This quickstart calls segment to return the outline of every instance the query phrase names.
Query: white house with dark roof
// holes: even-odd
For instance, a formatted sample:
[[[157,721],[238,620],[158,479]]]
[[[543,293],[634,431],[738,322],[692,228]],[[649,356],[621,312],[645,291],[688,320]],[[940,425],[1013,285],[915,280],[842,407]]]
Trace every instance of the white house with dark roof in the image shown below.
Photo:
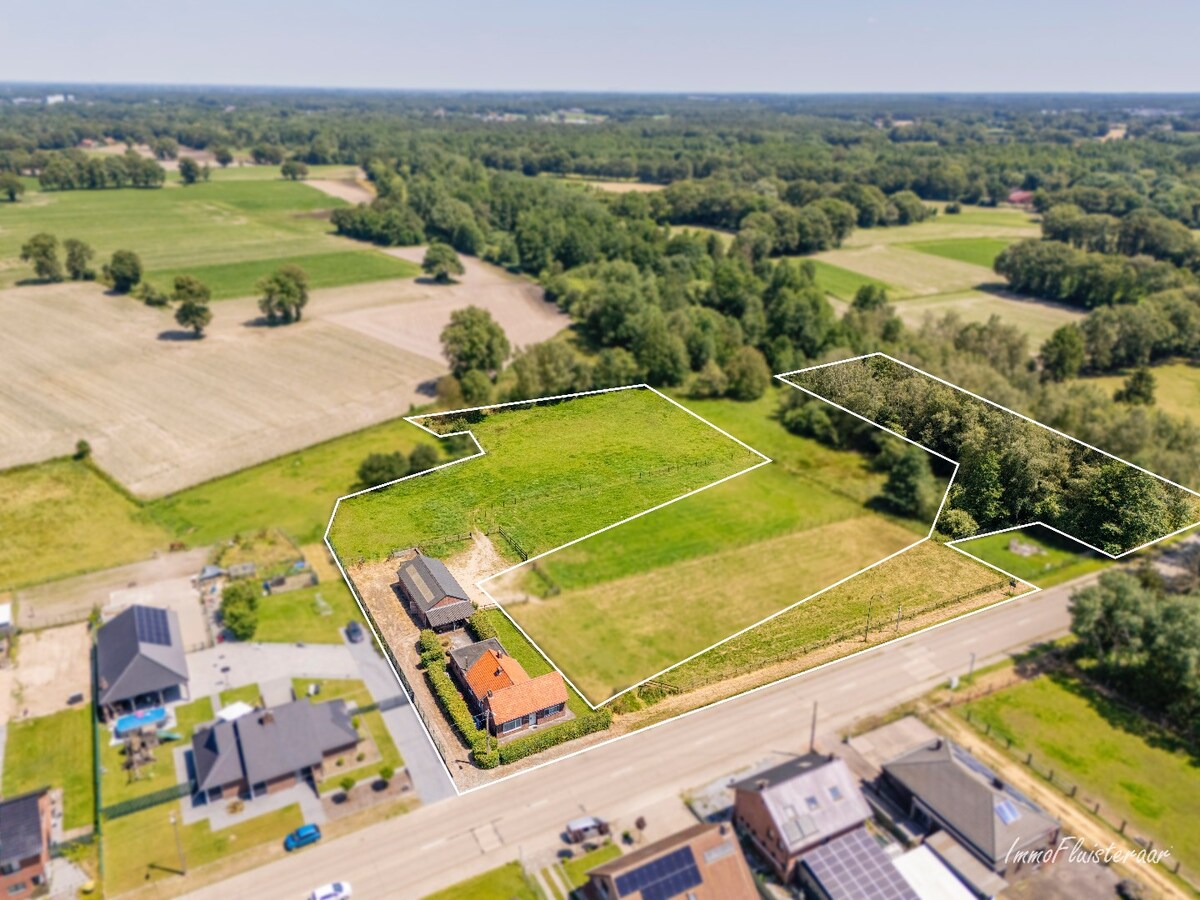
[[[733,786],[735,798],[733,820],[786,883],[794,877],[799,859],[812,849],[857,829],[873,814],[858,788],[856,780],[843,760],[830,755],[808,753],[746,778]]]
[[[97,698],[101,715],[106,717],[152,704],[157,705],[187,698],[188,672],[178,614],[173,610],[134,604],[98,629],[95,649],[98,675]]]
[[[422,555],[418,555],[400,564],[397,571],[399,592],[407,604],[410,613],[421,627],[439,631],[445,631],[459,626],[474,613],[474,607],[466,592],[440,560]]]

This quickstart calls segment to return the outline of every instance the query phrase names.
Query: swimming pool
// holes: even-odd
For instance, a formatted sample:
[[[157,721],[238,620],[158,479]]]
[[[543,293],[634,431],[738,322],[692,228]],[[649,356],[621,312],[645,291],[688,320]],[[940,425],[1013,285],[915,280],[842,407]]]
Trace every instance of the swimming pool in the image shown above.
[[[115,735],[119,737],[143,727],[158,726],[164,723],[167,718],[167,710],[162,707],[155,707],[123,716],[117,719],[115,726]]]

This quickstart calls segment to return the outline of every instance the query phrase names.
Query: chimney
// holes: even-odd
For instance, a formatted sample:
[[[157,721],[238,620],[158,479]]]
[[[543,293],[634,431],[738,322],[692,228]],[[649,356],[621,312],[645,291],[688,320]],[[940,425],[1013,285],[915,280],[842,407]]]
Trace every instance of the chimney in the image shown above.
[[[260,718],[260,724],[264,725],[273,724],[275,720],[273,713],[270,709],[265,710]]]
[[[762,778],[758,778],[755,783],[757,789],[761,791],[766,789],[769,785],[768,779]]]

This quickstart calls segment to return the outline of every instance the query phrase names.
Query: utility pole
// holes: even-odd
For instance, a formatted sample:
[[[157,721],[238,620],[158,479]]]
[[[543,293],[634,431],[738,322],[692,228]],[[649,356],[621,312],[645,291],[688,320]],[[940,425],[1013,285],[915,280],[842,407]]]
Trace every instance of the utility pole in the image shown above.
[[[902,605],[898,606],[896,620],[894,630],[896,632],[898,632],[902,614]]]
[[[970,657],[970,661],[969,670],[967,676],[968,681],[972,677],[975,666],[976,660],[976,653],[971,651]]]
[[[810,733],[810,742],[809,751],[810,753],[815,752],[815,736],[817,724],[817,720],[818,702],[814,700],[812,713],[812,717]]]
[[[173,827],[180,867],[180,871],[182,875],[187,875],[187,866],[185,853],[182,841],[178,818],[173,810],[168,818]]]

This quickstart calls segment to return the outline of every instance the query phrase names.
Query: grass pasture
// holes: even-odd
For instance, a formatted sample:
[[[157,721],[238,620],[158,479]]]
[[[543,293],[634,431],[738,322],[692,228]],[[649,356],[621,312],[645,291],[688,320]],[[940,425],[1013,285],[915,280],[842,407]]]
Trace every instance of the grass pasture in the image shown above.
[[[341,502],[329,537],[342,560],[379,559],[397,547],[420,546],[430,552],[447,539],[474,529],[486,531],[502,526],[532,556],[761,462],[759,457],[649,390],[629,389],[528,408],[508,408],[469,426],[486,451],[486,455]],[[439,428],[456,428],[443,418]]]
[[[86,704],[48,716],[12,721],[8,724],[3,774],[0,784],[4,796],[9,797],[46,786],[62,788],[64,792],[64,827],[71,830],[92,823],[94,808],[94,793],[92,773],[93,718],[91,706]]]
[[[925,253],[944,258],[963,262],[991,269],[998,254],[1010,245],[1011,241],[1003,238],[981,237],[957,238],[909,243],[903,246]]]
[[[1047,587],[1064,582],[1104,567],[1110,561],[1075,542],[1060,536],[1042,526],[1037,525],[974,539],[957,544],[963,550],[1039,587]]]
[[[1155,406],[1164,412],[1200,423],[1200,366],[1181,360],[1156,365],[1151,370],[1155,380]],[[1129,373],[1086,378],[1086,383],[1097,387],[1109,394],[1121,389]]]
[[[1172,856],[1194,871],[1200,867],[1200,784],[1196,771],[1197,761],[1175,739],[1156,730],[1152,724],[1102,695],[1085,682],[1064,673],[1042,675],[955,708],[960,716],[970,712],[975,723],[990,725],[992,738],[1011,740],[1014,751],[1031,753],[1042,768],[1052,767],[1059,779],[1078,785],[1084,802],[1099,801],[1108,822],[1128,819],[1132,832],[1154,837],[1157,845],[1170,847]]]
[[[888,292],[889,296],[894,298],[897,293],[896,288],[880,280],[833,264],[820,259],[801,257],[802,260],[810,261],[816,269],[817,283],[825,292],[848,302],[853,300],[856,293],[863,285],[876,285],[884,287]]]
[[[940,319],[951,312],[967,322],[985,323],[994,315],[1005,324],[1016,326],[1029,336],[1031,355],[1058,327],[1080,321],[1086,312],[1059,304],[992,291],[969,290],[954,292],[934,297],[911,299],[896,305],[896,313],[909,327],[919,327],[926,318]]]

